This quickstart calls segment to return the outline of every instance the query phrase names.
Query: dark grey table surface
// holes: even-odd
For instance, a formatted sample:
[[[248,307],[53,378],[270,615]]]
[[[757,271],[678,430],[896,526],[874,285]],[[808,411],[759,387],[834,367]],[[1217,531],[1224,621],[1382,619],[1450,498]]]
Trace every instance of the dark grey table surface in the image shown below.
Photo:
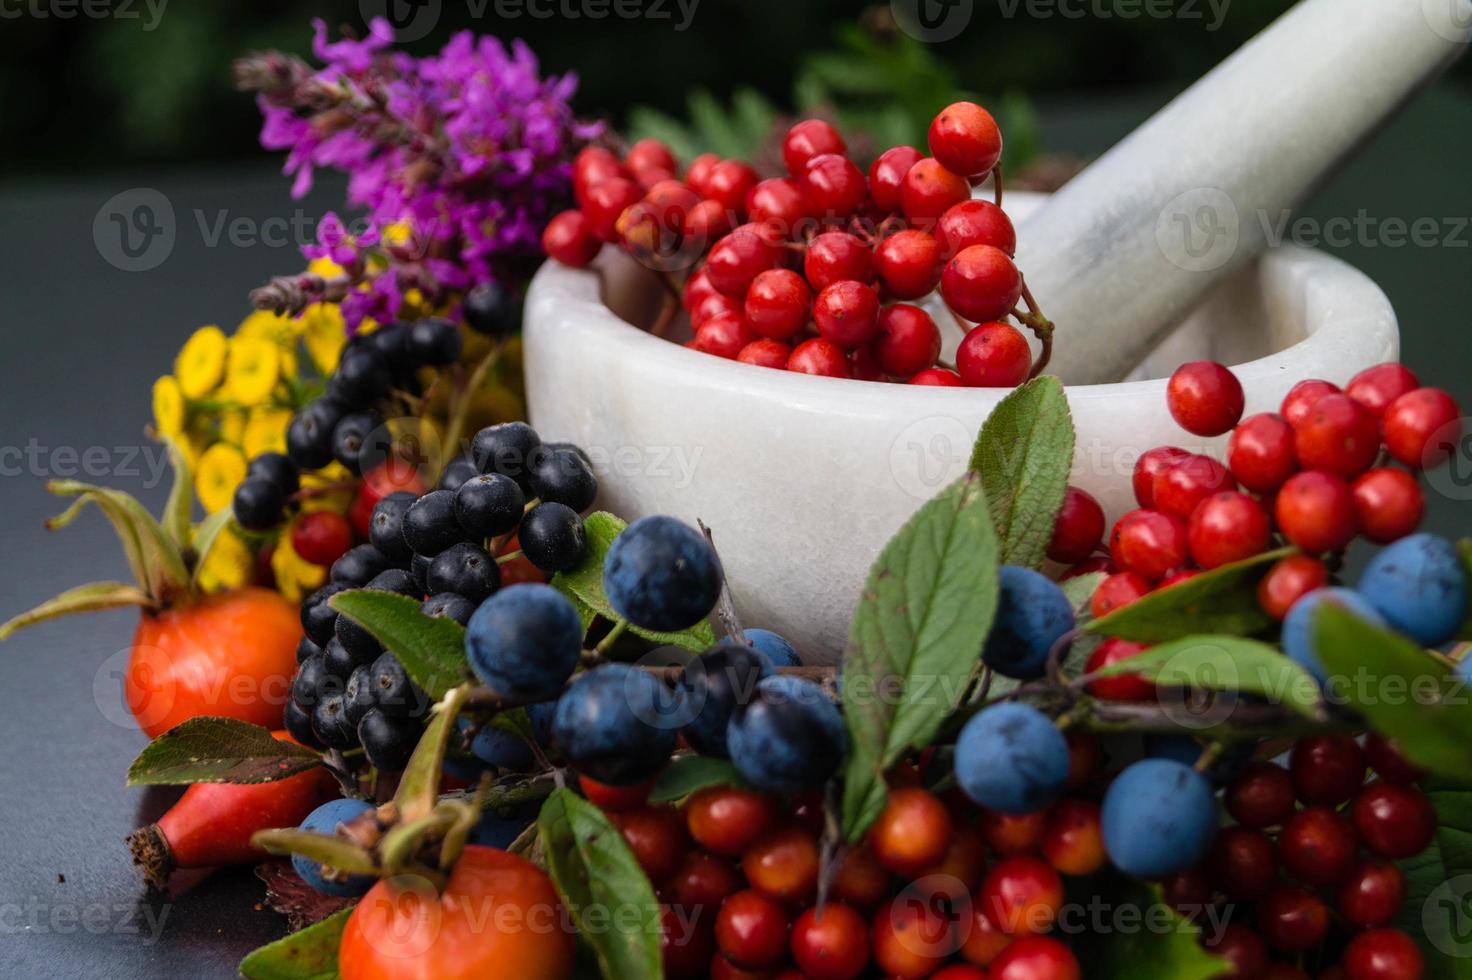
[[[149,388],[192,328],[209,321],[232,327],[245,313],[245,291],[268,275],[297,267],[296,243],[338,198],[330,189],[294,203],[270,163],[247,169],[109,174],[88,180],[0,184],[0,330],[5,342],[0,385],[0,619],[85,580],[127,577],[124,561],[104,522],[94,514],[60,534],[43,531],[42,521],[62,508],[41,489],[46,478],[79,475],[137,492],[155,510],[167,492],[145,465],[158,457],[140,433],[149,415]],[[282,932],[283,919],[256,906],[263,892],[248,871],[218,873],[172,901],[147,897],[121,841],[132,828],[161,814],[175,793],[125,789],[123,772],[146,740],[120,716],[116,657],[128,644],[136,617],[123,611],[65,620],[26,631],[0,647],[0,843],[0,977],[230,977],[241,954]],[[1464,170],[1472,152],[1472,96],[1442,86],[1428,93],[1312,201],[1305,213],[1315,218],[1434,219],[1444,231],[1437,246],[1396,245],[1382,232],[1352,233],[1350,244],[1328,246],[1364,269],[1385,287],[1401,316],[1405,359],[1429,382],[1450,388],[1464,405],[1472,404],[1472,331],[1467,328],[1472,302],[1472,191]],[[174,245],[165,259],[147,272],[124,272],[105,259],[94,238],[94,218],[111,197],[143,186],[161,190],[174,210]],[[1047,145],[1087,156],[1100,152],[1163,101],[1163,94],[1041,107]],[[1469,527],[1464,504],[1433,495],[1429,526],[1446,534]]]

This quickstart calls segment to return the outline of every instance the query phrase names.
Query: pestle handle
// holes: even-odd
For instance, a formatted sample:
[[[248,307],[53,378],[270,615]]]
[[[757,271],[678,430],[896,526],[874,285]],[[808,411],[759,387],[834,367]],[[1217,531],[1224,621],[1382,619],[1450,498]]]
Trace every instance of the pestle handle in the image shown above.
[[[1053,368],[1069,383],[1106,383],[1124,377],[1212,287],[1264,250],[1293,208],[1408,98],[1466,51],[1472,32],[1472,0],[1303,0],[1071,181],[1021,225],[1018,261],[1048,316],[1059,326]]]

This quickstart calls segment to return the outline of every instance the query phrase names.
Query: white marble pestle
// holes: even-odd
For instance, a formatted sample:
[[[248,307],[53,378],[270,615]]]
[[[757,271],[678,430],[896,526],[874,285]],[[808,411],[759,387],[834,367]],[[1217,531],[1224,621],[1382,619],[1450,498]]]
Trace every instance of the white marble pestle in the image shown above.
[[[1292,209],[1407,99],[1466,50],[1472,34],[1472,0],[1304,0],[1075,178],[1021,225],[1018,261],[1047,315],[1058,325],[1053,369],[1070,383],[1100,383],[1123,378],[1211,287],[1274,243]]]

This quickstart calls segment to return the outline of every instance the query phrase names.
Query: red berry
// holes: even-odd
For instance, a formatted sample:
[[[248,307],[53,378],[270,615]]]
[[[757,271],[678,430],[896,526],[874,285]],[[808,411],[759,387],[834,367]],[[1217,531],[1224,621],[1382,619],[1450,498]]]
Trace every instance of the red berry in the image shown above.
[[[699,254],[704,252],[710,244],[727,234],[733,228],[733,212],[726,210],[717,200],[701,200],[690,208],[685,215],[681,230],[682,238],[692,254]]]
[[[1262,413],[1245,418],[1234,430],[1228,444],[1227,464],[1238,483],[1250,491],[1264,494],[1276,491],[1298,468],[1294,450],[1294,431],[1281,416],[1269,413]]]
[[[1306,555],[1291,555],[1276,561],[1259,583],[1257,593],[1259,604],[1266,613],[1275,619],[1282,620],[1293,605],[1304,596],[1328,584],[1328,568],[1317,558]]]
[[[1185,522],[1159,511],[1137,509],[1127,513],[1116,522],[1110,537],[1110,550],[1112,559],[1117,566],[1133,572],[1150,581],[1158,581],[1171,571],[1186,564],[1188,556],[1188,534]]]
[[[1381,928],[1364,932],[1355,937],[1345,949],[1342,960],[1345,980],[1421,980],[1425,967],[1423,955],[1413,939],[1399,929]]]
[[[308,563],[322,567],[329,567],[353,546],[353,531],[347,519],[341,514],[330,511],[313,511],[302,515],[293,523],[291,531],[292,550]]]
[[[821,338],[812,338],[801,343],[793,351],[788,360],[787,369],[799,373],[838,378],[849,378],[851,374],[851,366],[842,348],[827,339]]]
[[[1101,582],[1091,598],[1091,612],[1094,618],[1101,618],[1111,612],[1128,605],[1149,593],[1152,587],[1150,582],[1134,572],[1126,571],[1113,574]]]
[[[1268,966],[1268,951],[1263,941],[1255,931],[1243,925],[1231,924],[1219,930],[1216,935],[1204,938],[1203,944],[1208,950],[1225,959],[1231,967],[1230,972],[1220,975],[1219,980],[1258,980]]]
[[[1142,455],[1135,465],[1132,476],[1132,485],[1136,499],[1141,507],[1154,508],[1154,483],[1157,476],[1176,462],[1194,455],[1184,449],[1171,446],[1161,446],[1149,450]]]
[[[1207,876],[1217,890],[1234,900],[1256,900],[1267,894],[1277,880],[1277,864],[1272,840],[1259,830],[1238,826],[1222,828],[1213,843],[1206,859]]]
[[[710,980],[773,980],[773,975],[770,971],[762,969],[755,969],[749,970],[736,965],[725,955],[718,952],[712,959],[710,965]],[[787,980],[786,974],[778,976],[778,980]]]
[[[1289,766],[1298,799],[1307,805],[1338,806],[1352,798],[1364,783],[1366,762],[1363,750],[1353,736],[1306,736],[1297,740],[1291,753]]]
[[[734,359],[749,344],[757,338],[741,314],[733,313],[721,313],[707,319],[696,329],[694,342],[697,349],[723,358]]]
[[[986,864],[986,846],[980,830],[973,826],[959,826],[952,835],[940,860],[910,876],[917,883],[914,887],[919,890],[922,881],[928,894],[939,895],[955,902],[972,893],[979,883]]]
[[[804,273],[813,290],[821,290],[839,281],[852,280],[868,284],[875,280],[874,255],[870,248],[853,235],[838,231],[830,231],[816,236],[808,245],[804,261]]]
[[[751,342],[742,348],[736,359],[740,362],[757,366],[785,370],[793,349],[788,345],[777,340],[763,338]]]
[[[1021,295],[1021,278],[1016,267],[1006,253],[990,245],[975,245],[962,250],[945,264],[941,278],[941,294],[948,306],[963,318],[975,322],[998,320],[1008,315],[1016,306]]]
[[[876,250],[875,259],[879,277],[890,294],[900,299],[916,299],[933,291],[939,281],[942,267],[941,247],[934,237],[922,231],[909,229],[896,232],[883,240]]]
[[[1047,932],[1063,903],[1062,881],[1054,868],[1038,858],[1024,855],[1016,855],[999,860],[987,873],[976,896],[986,914],[1003,931],[1010,934]]]
[[[983,107],[971,102],[962,101],[951,104],[935,116],[929,128],[928,141],[931,152],[948,170],[966,177],[980,177],[990,172],[1000,160],[1002,149],[1002,137],[995,119]]]
[[[1388,544],[1412,533],[1420,523],[1425,511],[1424,493],[1414,476],[1403,470],[1387,467],[1371,469],[1357,478],[1351,486],[1361,535],[1371,541],[1380,544]]]
[[[877,355],[874,350],[872,345],[857,348],[849,353],[850,377],[856,380],[869,381],[877,381],[882,379],[883,375]]]
[[[883,866],[896,874],[914,876],[942,859],[949,845],[953,828],[950,812],[936,796],[918,787],[894,789],[885,807],[869,831],[868,841],[873,854]]]
[[[1008,945],[994,960],[988,974],[991,980],[1079,980],[1081,975],[1079,963],[1067,946],[1053,938],[1036,935],[1020,937]]]
[[[758,274],[778,265],[778,252],[770,240],[766,231],[753,224],[746,224],[739,227],[714,244],[706,260],[704,271],[710,283],[717,291],[743,302],[748,289]]]
[[[1193,921],[1197,920],[1212,902],[1214,894],[1203,870],[1198,867],[1181,872],[1166,879],[1162,884],[1162,896],[1166,903],[1184,917]]]
[[[1279,413],[1292,427],[1296,428],[1317,402],[1320,399],[1330,394],[1340,393],[1338,386],[1323,380],[1312,379],[1299,382],[1291,388],[1281,404]]]
[[[1169,464],[1156,475],[1151,495],[1154,509],[1186,522],[1202,502],[1215,494],[1235,489],[1231,474],[1216,460],[1204,455],[1188,455]]]
[[[587,192],[594,186],[607,180],[615,178],[626,178],[632,175],[613,152],[604,147],[590,145],[583,148],[574,159],[573,170],[573,179],[574,193],[580,207],[585,205]]]
[[[1069,790],[1078,790],[1088,785],[1100,771],[1103,760],[1103,748],[1098,737],[1090,733],[1072,730],[1065,735],[1069,751],[1069,773],[1064,787]]]
[[[957,370],[965,386],[1013,388],[1023,383],[1031,371],[1032,354],[1025,337],[1016,327],[1004,322],[985,322],[971,329],[958,347],[956,358]]]
[[[609,818],[621,831],[628,846],[651,881],[660,884],[678,869],[689,846],[685,823],[680,813],[670,806],[652,806],[612,813]]]
[[[944,967],[932,976],[933,980],[987,980],[986,971],[974,965],[961,963],[963,964],[954,964]]]
[[[692,796],[685,810],[687,826],[691,837],[704,848],[717,854],[730,855],[740,854],[772,825],[777,815],[775,799],[757,792],[733,787],[713,787],[699,791]]]
[[[1260,829],[1280,825],[1293,814],[1295,807],[1295,795],[1291,777],[1282,767],[1270,762],[1261,761],[1251,763],[1228,787],[1224,796],[1225,807],[1234,820],[1245,827]]]
[[[678,169],[678,164],[673,154],[663,142],[652,138],[645,138],[635,142],[628,151],[625,157],[625,163],[630,169],[659,168],[673,171]]]
[[[903,892],[892,901],[878,908],[871,919],[870,930],[874,962],[884,976],[918,980],[933,973],[959,947],[959,938],[950,912],[926,897],[912,892]]]
[[[1424,794],[1412,787],[1377,781],[1367,786],[1355,799],[1351,809],[1354,826],[1367,848],[1381,857],[1397,860],[1414,856],[1429,846],[1435,835],[1437,820],[1435,809]]]
[[[694,980],[705,975],[715,948],[713,929],[710,924],[714,918],[714,909],[708,917],[701,917],[689,910],[663,905],[660,911],[662,961],[666,980]]]
[[[849,848],[841,861],[832,886],[832,895],[839,900],[860,908],[871,908],[889,894],[891,875],[878,861],[866,843],[861,843]]]
[[[1184,568],[1172,571],[1156,585],[1155,592],[1189,580],[1203,574],[1201,569]]]
[[[542,249],[549,257],[569,267],[580,268],[588,265],[599,252],[601,244],[591,231],[583,213],[578,210],[566,210],[553,217],[548,223],[542,234]]]
[[[786,903],[791,903],[807,899],[815,893],[819,874],[819,853],[817,839],[804,828],[797,826],[788,826],[770,832],[754,842],[743,853],[741,867],[751,887],[770,897]]]
[[[578,775],[579,787],[585,797],[606,812],[610,813],[643,807],[654,784],[653,780],[628,786],[617,786],[601,783],[585,775]]]
[[[1345,393],[1366,408],[1378,419],[1382,418],[1389,405],[1401,395],[1421,387],[1416,375],[1403,365],[1395,362],[1387,362],[1367,368],[1355,375],[1345,388]]]
[[[1039,846],[1046,819],[1046,812],[1026,814],[1009,814],[983,809],[980,822],[987,846],[1000,857],[1026,853],[1034,850]]]
[[[1016,231],[1010,219],[1002,208],[992,202],[983,200],[967,200],[952,206],[938,219],[935,234],[942,248],[944,257],[948,259],[963,249],[975,245],[991,245],[1012,256],[1016,253]]]
[[[588,187],[583,208],[589,231],[602,242],[617,241],[616,225],[624,210],[641,201],[644,191],[633,181],[624,178],[614,177]]]
[[[1348,819],[1333,810],[1321,807],[1312,807],[1298,812],[1285,823],[1278,840],[1278,855],[1283,868],[1289,875],[1310,886],[1321,887],[1337,885],[1348,879],[1352,871],[1358,848],[1354,830]]]
[[[1352,490],[1348,483],[1336,475],[1316,470],[1297,473],[1284,484],[1275,499],[1275,514],[1278,528],[1289,541],[1306,552],[1316,554],[1337,551],[1349,544],[1359,529]]]
[[[1201,436],[1217,436],[1230,431],[1240,420],[1244,405],[1244,394],[1240,382],[1228,368],[1213,361],[1196,361],[1181,365],[1172,375],[1167,384],[1167,405],[1174,420],[1188,431]]]
[[[1372,732],[1367,735],[1364,744],[1366,758],[1370,766],[1384,781],[1403,785],[1417,782],[1425,777],[1425,772],[1409,762],[1393,742],[1381,735]]]
[[[746,294],[744,308],[745,320],[758,335],[776,340],[785,340],[793,336],[807,323],[812,295],[807,283],[801,276],[791,270],[779,268],[765,270],[756,276]]]
[[[819,218],[844,218],[859,210],[864,204],[867,197],[867,186],[864,174],[853,162],[839,153],[823,153],[810,158],[798,179],[804,197],[806,213]]]
[[[1350,478],[1362,472],[1372,464],[1379,450],[1380,438],[1375,416],[1362,405],[1344,394],[1331,394],[1319,399],[1294,428],[1294,452],[1303,468],[1322,470]]]
[[[908,383],[914,385],[945,387],[959,387],[963,386],[960,376],[954,372],[943,368],[930,368],[925,370],[918,372],[909,379]]]
[[[740,877],[730,861],[695,849],[687,854],[682,864],[667,883],[671,899],[682,907],[698,911],[703,915],[712,915],[722,902],[741,888]]]
[[[878,317],[878,331],[873,348],[882,372],[890,376],[905,377],[917,374],[933,365],[940,352],[941,342],[939,330],[929,314],[919,307],[899,302],[883,308]]]
[[[1397,866],[1387,861],[1367,860],[1356,867],[1350,878],[1339,887],[1336,893],[1336,904],[1344,918],[1355,926],[1370,927],[1386,925],[1396,917],[1404,900],[1406,889],[1404,876]]]
[[[790,236],[795,228],[809,214],[802,187],[794,178],[770,178],[757,182],[746,195],[745,205],[749,220],[753,222],[773,225],[783,238]]]
[[[966,179],[947,169],[934,158],[923,158],[913,164],[903,177],[900,187],[900,199],[903,212],[914,227],[928,231],[943,213],[954,205],[970,198],[970,187]]]
[[[1268,945],[1280,952],[1291,953],[1304,952],[1319,946],[1327,935],[1330,924],[1329,908],[1322,900],[1302,886],[1286,883],[1274,887],[1259,904],[1257,911],[1258,928]]]
[[[853,280],[843,280],[824,288],[813,303],[813,320],[820,335],[840,347],[850,350],[867,344],[873,340],[878,330],[879,302],[878,295],[872,287]]]
[[[685,178],[685,183],[703,197],[708,197],[707,182],[714,168],[722,159],[718,154],[708,152],[696,156],[691,162],[686,171]]]
[[[1155,686],[1138,674],[1129,673],[1089,681],[1088,692],[1096,698],[1111,701],[1152,701],[1155,697]],[[1146,649],[1146,645],[1111,637],[1102,641],[1089,657],[1084,672],[1091,674],[1117,663],[1137,656]]]
[[[1080,799],[1064,799],[1055,804],[1048,813],[1041,842],[1041,849],[1044,856],[1055,869],[1066,875],[1081,876],[1093,874],[1108,862],[1103,843],[1100,806],[1094,802]]]
[[[731,159],[723,160],[711,167],[705,182],[704,194],[709,199],[715,200],[728,214],[744,213],[746,197],[759,180],[756,170],[743,161]]]
[[[923,159],[923,153],[907,144],[886,149],[871,165],[868,176],[870,198],[879,212],[887,214],[899,211],[901,207],[901,187],[905,176],[913,165]]]
[[[799,916],[793,926],[790,944],[792,956],[805,975],[816,980],[850,980],[863,972],[869,961],[868,931],[863,918],[852,909],[842,904],[829,902],[821,910],[809,909]]]
[[[1188,535],[1191,557],[1202,569],[1210,569],[1248,558],[1268,550],[1272,532],[1268,516],[1259,501],[1237,491],[1226,491],[1207,498],[1193,512],[1188,525]]]
[[[788,920],[782,905],[752,889],[735,893],[724,902],[717,917],[715,927],[717,946],[736,965],[749,968],[772,967],[782,960],[787,949]]]
[[[970,964],[980,967],[988,966],[1012,941],[1012,937],[1000,930],[988,916],[980,903],[972,902],[967,918],[963,919],[960,926],[962,937],[961,956]]]
[[[1419,388],[1398,397],[1386,410],[1384,417],[1384,439],[1386,447],[1394,458],[1412,469],[1432,468],[1449,458],[1455,450],[1461,433],[1460,410],[1456,402],[1446,392],[1436,388]]]
[[[1047,551],[1047,557],[1054,561],[1070,564],[1078,563],[1088,558],[1100,545],[1105,527],[1105,516],[1102,508],[1092,494],[1070,485],[1066,490]]]
[[[712,317],[722,314],[730,314],[744,319],[744,304],[724,294],[711,290],[699,299],[691,311],[691,322],[693,327],[697,329]]]
[[[788,131],[782,143],[783,162],[790,176],[801,177],[812,159],[821,155],[844,155],[847,149],[845,141],[832,125],[822,119],[806,119],[794,124]]]

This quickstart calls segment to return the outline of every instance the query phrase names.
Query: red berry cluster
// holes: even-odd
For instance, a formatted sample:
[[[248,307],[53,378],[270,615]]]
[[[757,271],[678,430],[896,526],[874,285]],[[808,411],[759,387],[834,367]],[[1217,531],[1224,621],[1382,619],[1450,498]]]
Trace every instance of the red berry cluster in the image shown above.
[[[1265,760],[1252,763],[1227,786],[1222,802],[1236,824],[1223,828],[1202,865],[1166,882],[1166,897],[1184,914],[1205,923],[1207,908],[1220,901],[1231,915],[1210,920],[1232,922],[1217,935],[1204,935],[1207,944],[1232,964],[1232,978],[1308,978],[1308,974],[1289,962],[1271,963],[1272,956],[1301,963],[1339,955],[1337,975],[1329,958],[1317,976],[1339,975],[1349,980],[1415,980],[1422,975],[1422,956],[1412,938],[1391,926],[1406,896],[1406,882],[1396,863],[1426,850],[1434,836],[1438,820],[1430,801],[1413,784],[1422,777],[1386,740],[1371,734],[1362,746],[1350,736],[1317,736],[1298,740],[1286,768]],[[1379,777],[1366,783],[1367,769]]]
[[[781,147],[787,175],[764,178],[747,162],[705,154],[692,161],[680,181],[675,157],[658,140],[640,140],[621,160],[606,147],[585,147],[574,161],[573,184],[579,208],[557,215],[546,228],[542,244],[548,256],[574,268],[589,264],[605,242],[615,244],[662,273],[693,268],[680,292],[695,335],[687,347],[750,364],[825,376],[945,386],[1014,387],[1045,366],[1053,327],[1037,309],[1013,260],[1017,235],[1000,203],[1002,135],[993,117],[979,105],[960,101],[939,112],[929,130],[930,157],[911,146],[896,146],[880,154],[865,173],[847,154],[846,143],[834,127],[818,118],[801,121],[788,131]],[[930,314],[913,303],[937,289],[951,311],[974,324],[959,347],[954,368],[938,365],[942,336]],[[1008,317],[1014,317],[1043,338],[1044,351],[1035,365],[1028,341]],[[997,202],[972,199],[972,186],[994,177]]]
[[[1426,500],[1416,474],[1447,459],[1456,441],[1460,408],[1446,391],[1421,386],[1413,372],[1396,363],[1379,364],[1356,375],[1344,390],[1324,380],[1303,381],[1292,388],[1277,412],[1242,417],[1245,402],[1239,380],[1223,365],[1205,361],[1183,364],[1168,381],[1167,404],[1175,421],[1200,437],[1230,434],[1225,462],[1173,446],[1156,447],[1143,454],[1133,472],[1133,487],[1139,507],[1118,519],[1108,537],[1108,557],[1094,556],[1103,513],[1087,494],[1071,488],[1054,535],[1051,558],[1074,563],[1067,576],[1102,570],[1110,573],[1091,597],[1093,615],[1101,616],[1205,570],[1252,557],[1285,542],[1304,552],[1278,561],[1261,582],[1260,599],[1264,610],[1280,620],[1298,598],[1326,584],[1329,572],[1321,556],[1341,551],[1358,536],[1382,545],[1411,534],[1422,520]],[[1101,667],[1110,655],[1122,659],[1121,647],[1104,644],[1095,655]]]
[[[1107,864],[1096,798],[1067,798],[1038,813],[1015,817],[978,808],[957,791],[940,796],[920,787],[921,767],[906,763],[896,772],[889,802],[862,843],[839,853],[821,912],[816,906],[821,866],[822,802],[817,798],[788,801],[743,788],[716,787],[698,791],[681,807],[647,804],[648,787],[612,788],[581,778],[583,793],[610,814],[662,900],[666,977],[844,980],[867,975],[948,980],[1078,980],[1082,971],[1069,947],[1049,933],[1064,902],[1064,876],[1090,876]],[[1074,733],[1070,737],[1070,788],[1099,787],[1103,753],[1095,737]]]

